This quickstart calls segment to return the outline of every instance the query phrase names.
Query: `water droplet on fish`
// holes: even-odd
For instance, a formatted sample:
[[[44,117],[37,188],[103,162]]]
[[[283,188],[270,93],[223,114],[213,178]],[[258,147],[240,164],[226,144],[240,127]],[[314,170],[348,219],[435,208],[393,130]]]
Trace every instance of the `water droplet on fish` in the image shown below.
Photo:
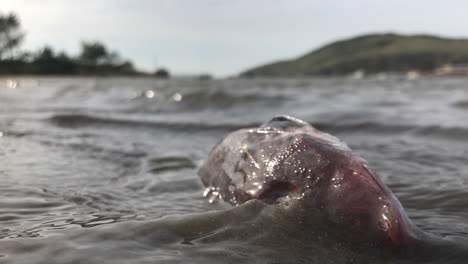
[[[211,192],[212,191],[212,187],[208,187],[208,189],[207,187],[203,193],[203,197],[207,197]]]
[[[334,187],[338,187],[340,186],[342,181],[344,177],[344,175],[342,174],[338,174],[334,176],[331,180]]]
[[[389,220],[385,218],[385,220],[383,217],[385,216],[382,216],[382,219],[381,218],[379,225],[380,223],[380,228],[384,231],[388,231],[390,229],[391,225],[390,221]]]
[[[213,203],[215,201],[219,198],[220,198],[220,193],[217,191],[213,191],[209,200],[209,203]]]
[[[339,187],[341,182],[340,181],[340,180],[334,177],[331,179],[331,180],[334,187]]]
[[[389,212],[388,211],[388,207],[389,206],[385,205],[382,207],[382,211],[380,220],[379,224],[381,229],[384,231],[388,231],[391,227],[391,222],[388,216]]]

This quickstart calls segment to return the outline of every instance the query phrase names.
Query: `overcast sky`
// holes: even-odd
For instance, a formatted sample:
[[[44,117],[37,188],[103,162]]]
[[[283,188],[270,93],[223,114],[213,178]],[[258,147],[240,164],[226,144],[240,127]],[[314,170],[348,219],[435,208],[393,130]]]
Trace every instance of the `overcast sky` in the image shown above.
[[[220,76],[236,74],[250,67],[280,59],[295,57],[335,40],[351,37],[359,34],[378,32],[427,33],[453,37],[468,38],[468,1],[464,0],[394,0],[390,1],[374,0],[236,0],[0,0],[0,12],[17,12],[27,35],[22,47],[34,51],[48,43],[57,50],[64,50],[73,56],[78,53],[81,40],[100,40],[123,56],[132,60],[139,69],[151,70],[162,65],[179,74],[208,72]]]

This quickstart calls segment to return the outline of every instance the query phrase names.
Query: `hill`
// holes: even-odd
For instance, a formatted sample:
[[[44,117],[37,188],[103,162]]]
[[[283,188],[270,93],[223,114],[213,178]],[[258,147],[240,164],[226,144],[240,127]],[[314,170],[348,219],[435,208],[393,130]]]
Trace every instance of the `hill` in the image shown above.
[[[245,77],[264,76],[290,76],[313,75],[339,75],[348,74],[360,70],[370,73],[389,72],[404,72],[409,70],[432,71],[445,64],[451,64],[468,63],[468,39],[454,39],[425,35],[374,34],[371,34],[335,42],[318,49],[296,59],[281,61],[258,67],[246,71],[240,74]]]

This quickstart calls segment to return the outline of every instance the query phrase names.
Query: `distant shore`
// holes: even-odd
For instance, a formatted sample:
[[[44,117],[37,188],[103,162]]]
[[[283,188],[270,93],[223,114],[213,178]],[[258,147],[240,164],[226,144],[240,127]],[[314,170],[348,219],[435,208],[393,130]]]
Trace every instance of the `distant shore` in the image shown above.
[[[337,75],[393,73],[420,75],[468,75],[468,39],[456,39],[425,35],[374,34],[334,42],[295,59],[285,60],[257,67],[244,71],[239,75],[245,77],[266,76],[307,76],[320,75],[324,76]]]

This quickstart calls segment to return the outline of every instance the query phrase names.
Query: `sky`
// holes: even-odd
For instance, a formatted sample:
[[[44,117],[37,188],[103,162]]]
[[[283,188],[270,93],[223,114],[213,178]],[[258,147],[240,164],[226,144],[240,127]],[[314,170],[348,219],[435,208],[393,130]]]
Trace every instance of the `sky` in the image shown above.
[[[232,76],[252,67],[279,60],[297,57],[336,40],[349,38],[362,34],[392,32],[408,34],[434,34],[449,37],[468,38],[468,0],[412,0],[356,0],[352,1],[338,0],[141,0],[0,0],[0,13],[14,12],[18,15],[26,35],[22,48],[33,51],[48,45],[72,55],[78,55],[81,41],[101,41],[110,49],[119,52],[122,57],[130,59],[141,70],[152,71],[160,67],[165,67],[175,74],[193,74],[208,73],[218,76]]]

